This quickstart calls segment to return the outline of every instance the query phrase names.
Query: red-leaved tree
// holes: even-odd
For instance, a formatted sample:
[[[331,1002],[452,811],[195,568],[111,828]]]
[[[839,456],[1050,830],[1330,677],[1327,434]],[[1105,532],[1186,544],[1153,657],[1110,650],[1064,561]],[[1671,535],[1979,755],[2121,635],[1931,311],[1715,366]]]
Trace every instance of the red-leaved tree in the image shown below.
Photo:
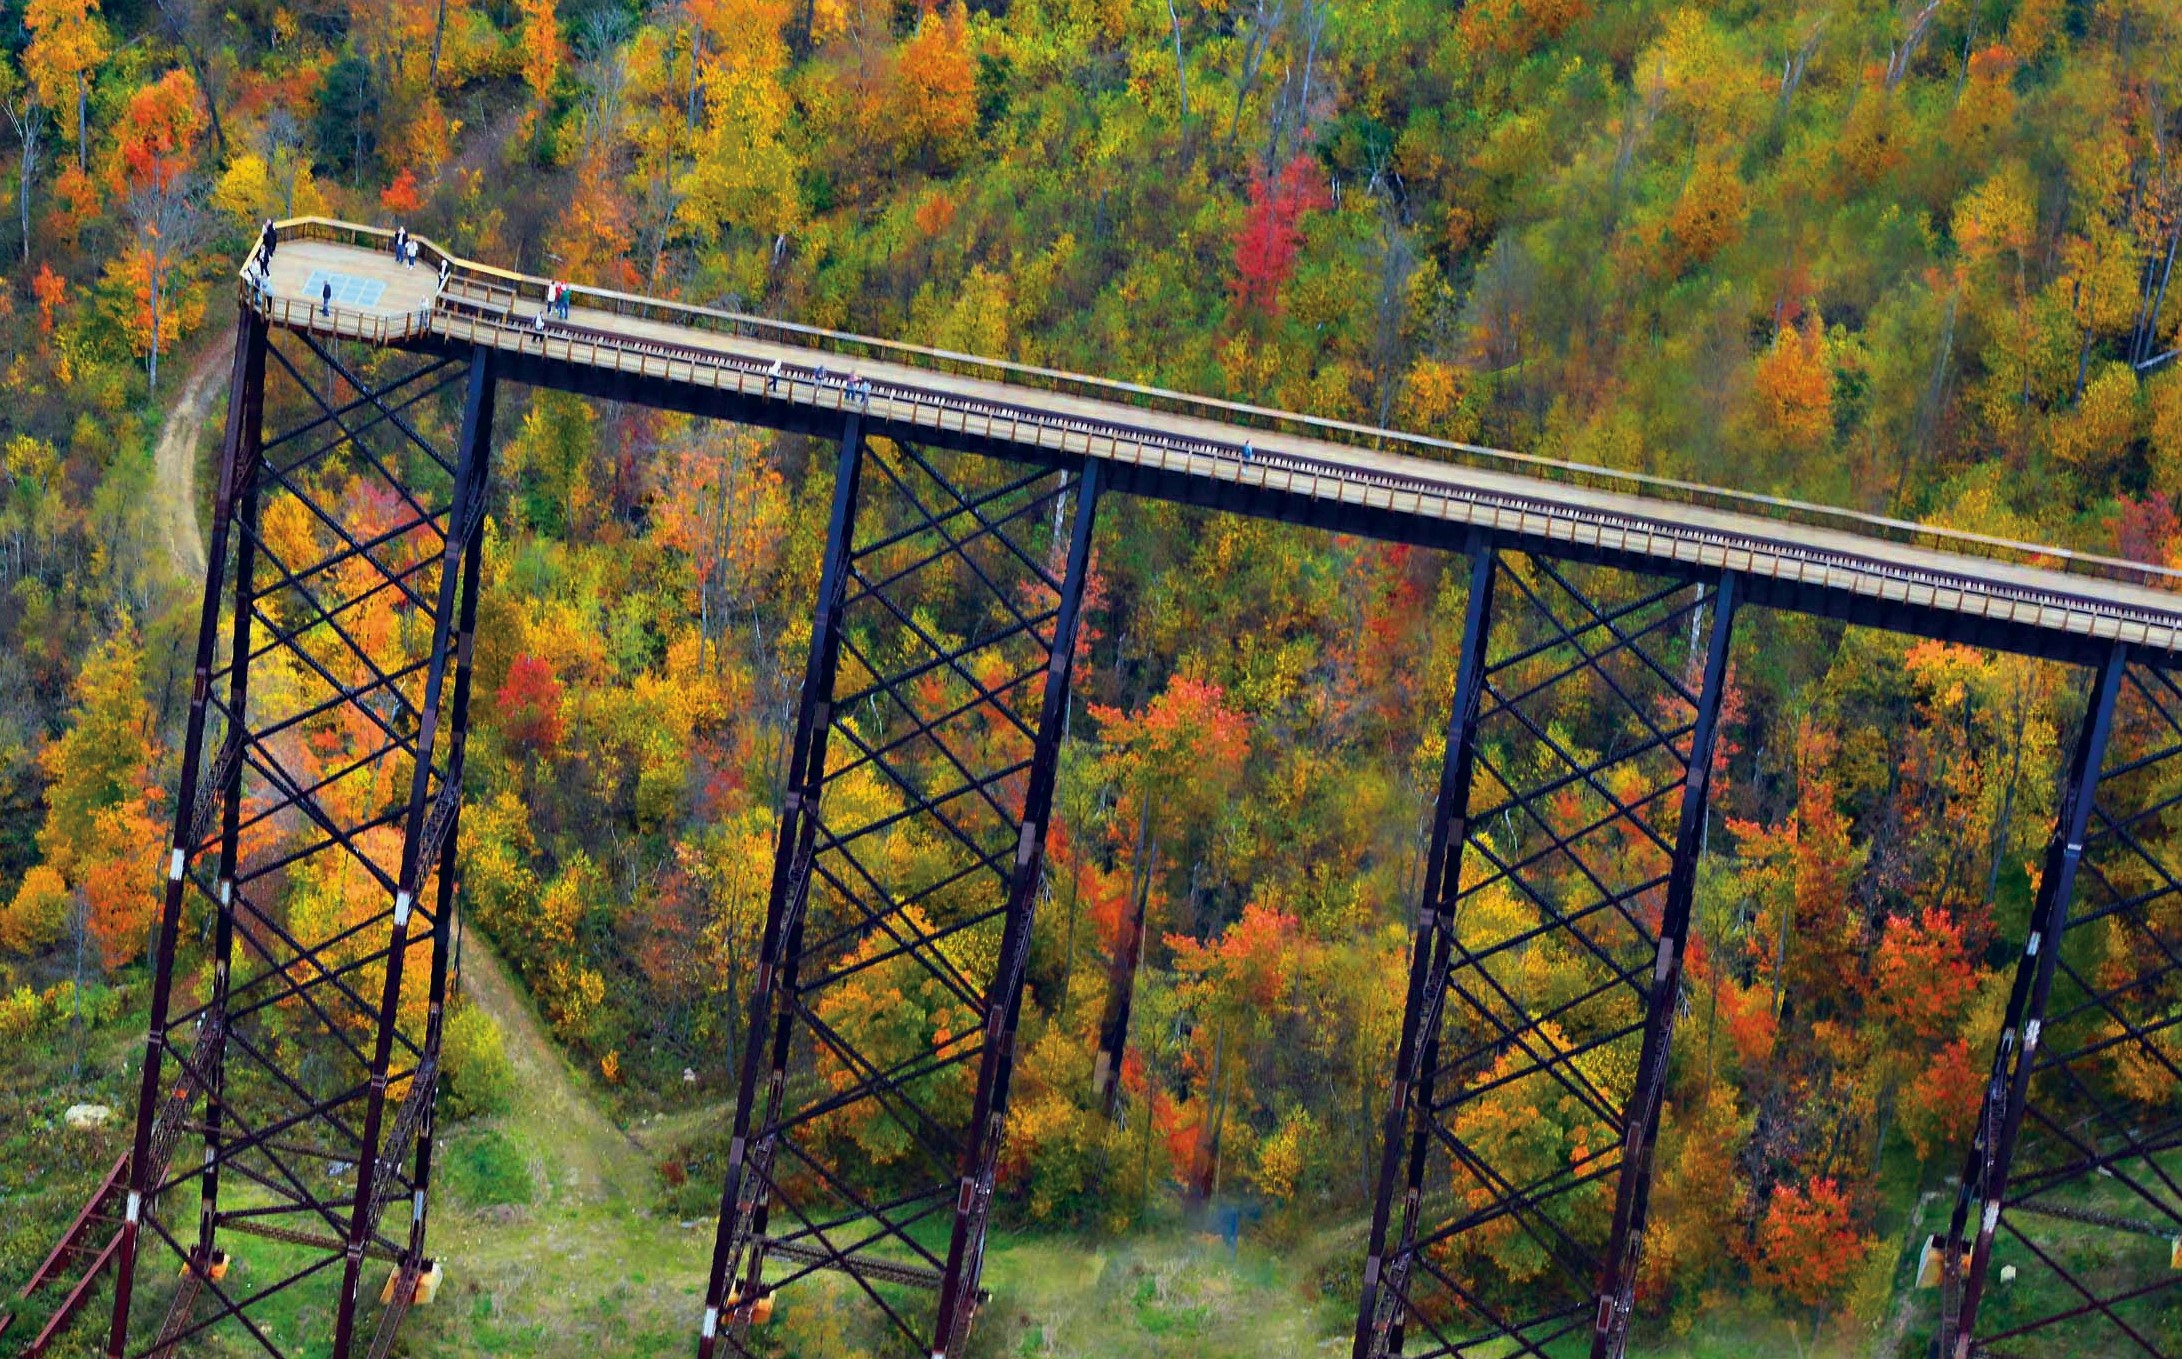
[[[507,678],[494,697],[501,717],[501,731],[511,745],[535,755],[550,755],[560,741],[563,730],[561,712],[562,688],[548,658],[523,653],[512,662]]]
[[[1752,1264],[1752,1281],[1779,1296],[1816,1308],[1837,1300],[1848,1290],[1874,1241],[1857,1228],[1851,1209],[1834,1179],[1819,1176],[1805,1186],[1783,1185],[1773,1194],[1757,1234],[1757,1255]]]
[[[1268,315],[1279,313],[1278,291],[1292,275],[1301,238],[1300,221],[1305,213],[1326,208],[1330,201],[1316,162],[1308,154],[1299,154],[1280,172],[1277,181],[1262,173],[1253,179],[1250,189],[1251,206],[1234,246],[1235,279],[1230,287],[1240,308],[1256,308]]]

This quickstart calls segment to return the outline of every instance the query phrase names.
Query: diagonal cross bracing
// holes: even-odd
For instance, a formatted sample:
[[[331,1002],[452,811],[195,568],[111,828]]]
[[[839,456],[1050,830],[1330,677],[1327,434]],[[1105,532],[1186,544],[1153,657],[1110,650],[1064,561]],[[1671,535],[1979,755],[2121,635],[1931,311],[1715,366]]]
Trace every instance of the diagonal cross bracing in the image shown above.
[[[2038,1353],[2058,1343],[2149,1359],[2182,1357],[2171,1319],[2177,1274],[2173,1240],[2182,1236],[2182,1185],[2171,1155],[2182,1139],[2175,1097],[2182,1081],[2182,865],[2171,848],[2182,814],[2182,693],[2171,675],[2118,646],[2093,676],[2063,798],[1956,1204],[1943,1243],[1942,1355]],[[1997,1292],[1990,1283],[2001,1268],[2014,1267],[2028,1284]]]
[[[412,1281],[420,1267],[462,761],[492,388],[489,364],[370,354],[359,368],[334,347],[272,335],[245,317],[225,443],[170,875],[155,971],[153,1022],[107,1348],[112,1355],[180,1355],[223,1335],[248,1350],[282,1356],[331,1340],[337,1359],[387,1351],[410,1299],[404,1288],[382,1312],[367,1261],[386,1261]],[[334,1323],[318,1338],[280,1333],[265,1308],[299,1288],[316,1294]],[[222,1252],[223,1229],[280,1243],[254,1249],[247,1289],[225,1286],[208,1272]]]
[[[1518,556],[1480,539],[1471,544],[1470,597],[1353,1347],[1355,1355],[1558,1354],[1588,1328],[1594,1355],[1619,1355],[1642,1236],[1651,1139],[1656,1134],[1735,595],[1735,577],[1685,584]]]
[[[819,1268],[845,1273],[905,1342],[927,1353],[958,1354],[977,1303],[983,1239],[1025,961],[1096,499],[1095,479],[1075,468],[1033,470],[866,437],[852,416],[837,460],[832,521],[782,825],[704,1327],[703,1352],[748,1353],[747,1323],[759,1297]]]

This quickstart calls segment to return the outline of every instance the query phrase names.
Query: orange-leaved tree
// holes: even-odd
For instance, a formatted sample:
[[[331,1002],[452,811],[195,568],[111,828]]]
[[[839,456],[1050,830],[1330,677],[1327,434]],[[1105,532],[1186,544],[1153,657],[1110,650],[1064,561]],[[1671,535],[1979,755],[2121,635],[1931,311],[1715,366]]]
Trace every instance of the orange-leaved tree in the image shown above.
[[[161,840],[154,812],[161,795],[151,775],[158,757],[152,713],[142,694],[143,653],[133,627],[126,625],[87,658],[73,688],[69,730],[43,750],[39,762],[48,781],[46,818],[36,837],[46,871],[27,874],[8,909],[6,935],[18,947],[50,943],[67,911],[57,892],[67,890],[83,903],[86,923],[108,969],[119,965],[144,947],[158,897]]]
[[[554,0],[518,0],[517,7],[523,19],[520,37],[521,67],[522,76],[532,95],[532,108],[525,113],[526,123],[535,119],[549,100],[561,65],[563,42],[558,24]]]
[[[506,681],[494,694],[501,735],[510,745],[533,757],[550,757],[559,745],[563,732],[562,702],[563,692],[550,658],[525,653],[516,657],[510,665]]]
[[[905,160],[922,156],[946,165],[960,159],[976,126],[976,69],[965,8],[958,0],[943,15],[927,7],[915,31],[899,50],[896,77],[883,114],[899,153]]]
[[[197,84],[185,68],[176,68],[132,94],[119,125],[109,179],[114,192],[124,200],[136,227],[134,245],[108,266],[108,279],[122,282],[133,301],[128,320],[137,351],[146,356],[149,384],[156,388],[159,358],[165,343],[178,338],[203,315],[201,301],[171,295],[171,274],[194,246],[203,217],[191,183],[205,114]]]
[[[1113,825],[1122,829],[1131,870],[1131,908],[1122,912],[1120,934],[1113,940],[1106,1002],[1102,1016],[1094,1086],[1112,1108],[1113,1078],[1123,1054],[1154,869],[1164,846],[1197,838],[1239,781],[1249,749],[1248,717],[1227,706],[1225,691],[1217,684],[1178,675],[1142,712],[1131,715],[1096,704],[1087,709],[1102,727],[1101,774],[1119,790]]]
[[[1951,1152],[1957,1154],[1965,1146],[1978,1114],[1987,1072],[1968,1042],[1958,1038],[1943,1045],[1910,1081],[1901,1097],[1902,1124],[1922,1162]]]
[[[1784,1185],[1775,1191],[1758,1226],[1752,1270],[1753,1282],[1781,1297],[1816,1309],[1842,1298],[1877,1241],[1858,1227],[1853,1209],[1833,1178],[1817,1177],[1804,1186]]]
[[[1210,1106],[1203,1111],[1204,1132],[1193,1163],[1177,1166],[1194,1192],[1205,1196],[1219,1193],[1223,1137],[1231,1118],[1257,1102],[1248,1071],[1252,1053],[1264,1054],[1276,1020],[1294,1004],[1289,994],[1306,943],[1296,916],[1252,901],[1209,947],[1186,935],[1167,935],[1166,943],[1174,950],[1177,996],[1197,1020],[1185,1064],[1197,1089],[1196,1100]]]

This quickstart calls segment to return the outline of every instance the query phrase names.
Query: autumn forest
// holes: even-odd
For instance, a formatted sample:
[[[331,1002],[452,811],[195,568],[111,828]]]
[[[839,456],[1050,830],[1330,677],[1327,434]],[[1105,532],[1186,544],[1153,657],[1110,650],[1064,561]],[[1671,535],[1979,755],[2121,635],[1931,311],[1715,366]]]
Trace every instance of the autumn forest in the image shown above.
[[[314,215],[409,228],[469,257],[577,282],[2164,565],[2182,565],[2182,11],[2169,0],[1470,0],[7,0],[0,4],[0,451],[0,1288],[28,1275],[127,1135],[58,1118],[78,1101],[131,1107],[185,712],[238,266],[266,220]],[[1274,1355],[1348,1343],[1468,594],[1461,557],[1117,495],[1100,510],[1034,936],[996,1221],[990,1353]],[[834,471],[821,442],[543,390],[504,392],[486,517],[461,886],[465,927],[497,980],[460,1000],[446,1043],[460,1238],[481,1263],[396,1352],[603,1354],[686,1346],[721,1180]],[[1953,1200],[2088,689],[2079,668],[1753,609],[1732,648],[1632,1353],[1923,1354],[1935,1313],[1916,1255]],[[1571,1157],[1601,1132],[1540,1082],[1510,1082],[1464,1133],[1517,1162]],[[580,1311],[555,1260],[497,1255],[562,1212],[614,1226],[620,1303]],[[890,1354],[840,1295],[769,1353]],[[945,1027],[938,999],[878,972],[841,1021]],[[294,874],[281,905],[299,930],[352,919],[365,884]],[[2105,1079],[2147,1111],[2182,1100],[2175,1065],[2121,1051]],[[887,1164],[900,1131],[879,1121],[831,1130],[845,1153]],[[605,1151],[566,1174],[549,1142],[589,1118]],[[1508,1288],[1545,1266],[1510,1234],[1490,1267]],[[1523,965],[1548,993],[1582,960],[1540,946]],[[585,1112],[525,1103],[548,1067]],[[2182,1300],[2145,1322],[2182,1343]],[[270,514],[267,539],[313,531]]]

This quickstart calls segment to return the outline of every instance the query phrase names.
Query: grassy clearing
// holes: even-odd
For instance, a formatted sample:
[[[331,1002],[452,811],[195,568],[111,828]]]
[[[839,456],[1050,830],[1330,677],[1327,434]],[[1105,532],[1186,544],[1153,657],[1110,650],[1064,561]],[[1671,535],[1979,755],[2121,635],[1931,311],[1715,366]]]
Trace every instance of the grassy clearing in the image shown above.
[[[500,1022],[517,1081],[506,1113],[442,1127],[431,1239],[448,1272],[441,1301],[411,1314],[395,1353],[413,1359],[519,1356],[574,1359],[683,1354],[691,1348],[712,1239],[709,1181],[664,1193],[657,1167],[725,1110],[702,1110],[651,1121],[632,1135],[605,1117],[590,1075],[567,1064],[491,959],[472,955],[472,993]],[[973,1337],[972,1359],[1278,1359],[1347,1353],[1356,1229],[1348,1223],[1284,1242],[1247,1231],[1239,1247],[1173,1225],[1123,1240],[996,1233],[984,1276],[994,1296]],[[84,1043],[42,1042],[0,1054],[0,1285],[24,1276],[121,1146],[125,1128],[80,1133],[58,1128],[58,1109],[80,1097],[126,1107],[138,1019],[101,1024]],[[1647,1359],[1867,1359],[1917,1359],[1925,1350],[1936,1295],[1909,1289],[1918,1240],[1943,1224],[1950,1196],[1938,1185],[1919,1195],[1916,1167],[1900,1154],[1886,1165],[1883,1302],[1866,1325],[1831,1320],[1819,1329],[1746,1293],[1715,1297],[1685,1335],[1641,1333],[1631,1352]],[[876,1359],[904,1351],[874,1326],[874,1310],[847,1280],[824,1275],[790,1289],[758,1345],[777,1359]],[[2165,1266],[2165,1241],[2124,1239],[2066,1222],[2043,1220],[2040,1241],[2121,1276],[2156,1277]],[[270,1337],[304,1359],[326,1353],[333,1279],[322,1276],[256,1312]],[[1997,1321],[2055,1310],[2062,1286],[2017,1243],[2003,1239],[1995,1263],[2018,1265],[2017,1281],[1994,1286],[1987,1315]],[[270,1279],[295,1258],[274,1242],[231,1237],[237,1286]],[[2104,1334],[2064,1326],[2041,1338],[2039,1353],[2061,1359],[2095,1359]],[[2149,1333],[2173,1340],[2177,1314],[2163,1303],[2142,1313]],[[2118,1186],[2100,1186],[2080,1206],[2120,1213],[2128,1203]],[[60,1355],[87,1359],[98,1351],[96,1326],[80,1327]],[[222,1357],[262,1352],[231,1339],[195,1352]],[[366,1280],[375,1290],[385,1268],[374,1264]]]

